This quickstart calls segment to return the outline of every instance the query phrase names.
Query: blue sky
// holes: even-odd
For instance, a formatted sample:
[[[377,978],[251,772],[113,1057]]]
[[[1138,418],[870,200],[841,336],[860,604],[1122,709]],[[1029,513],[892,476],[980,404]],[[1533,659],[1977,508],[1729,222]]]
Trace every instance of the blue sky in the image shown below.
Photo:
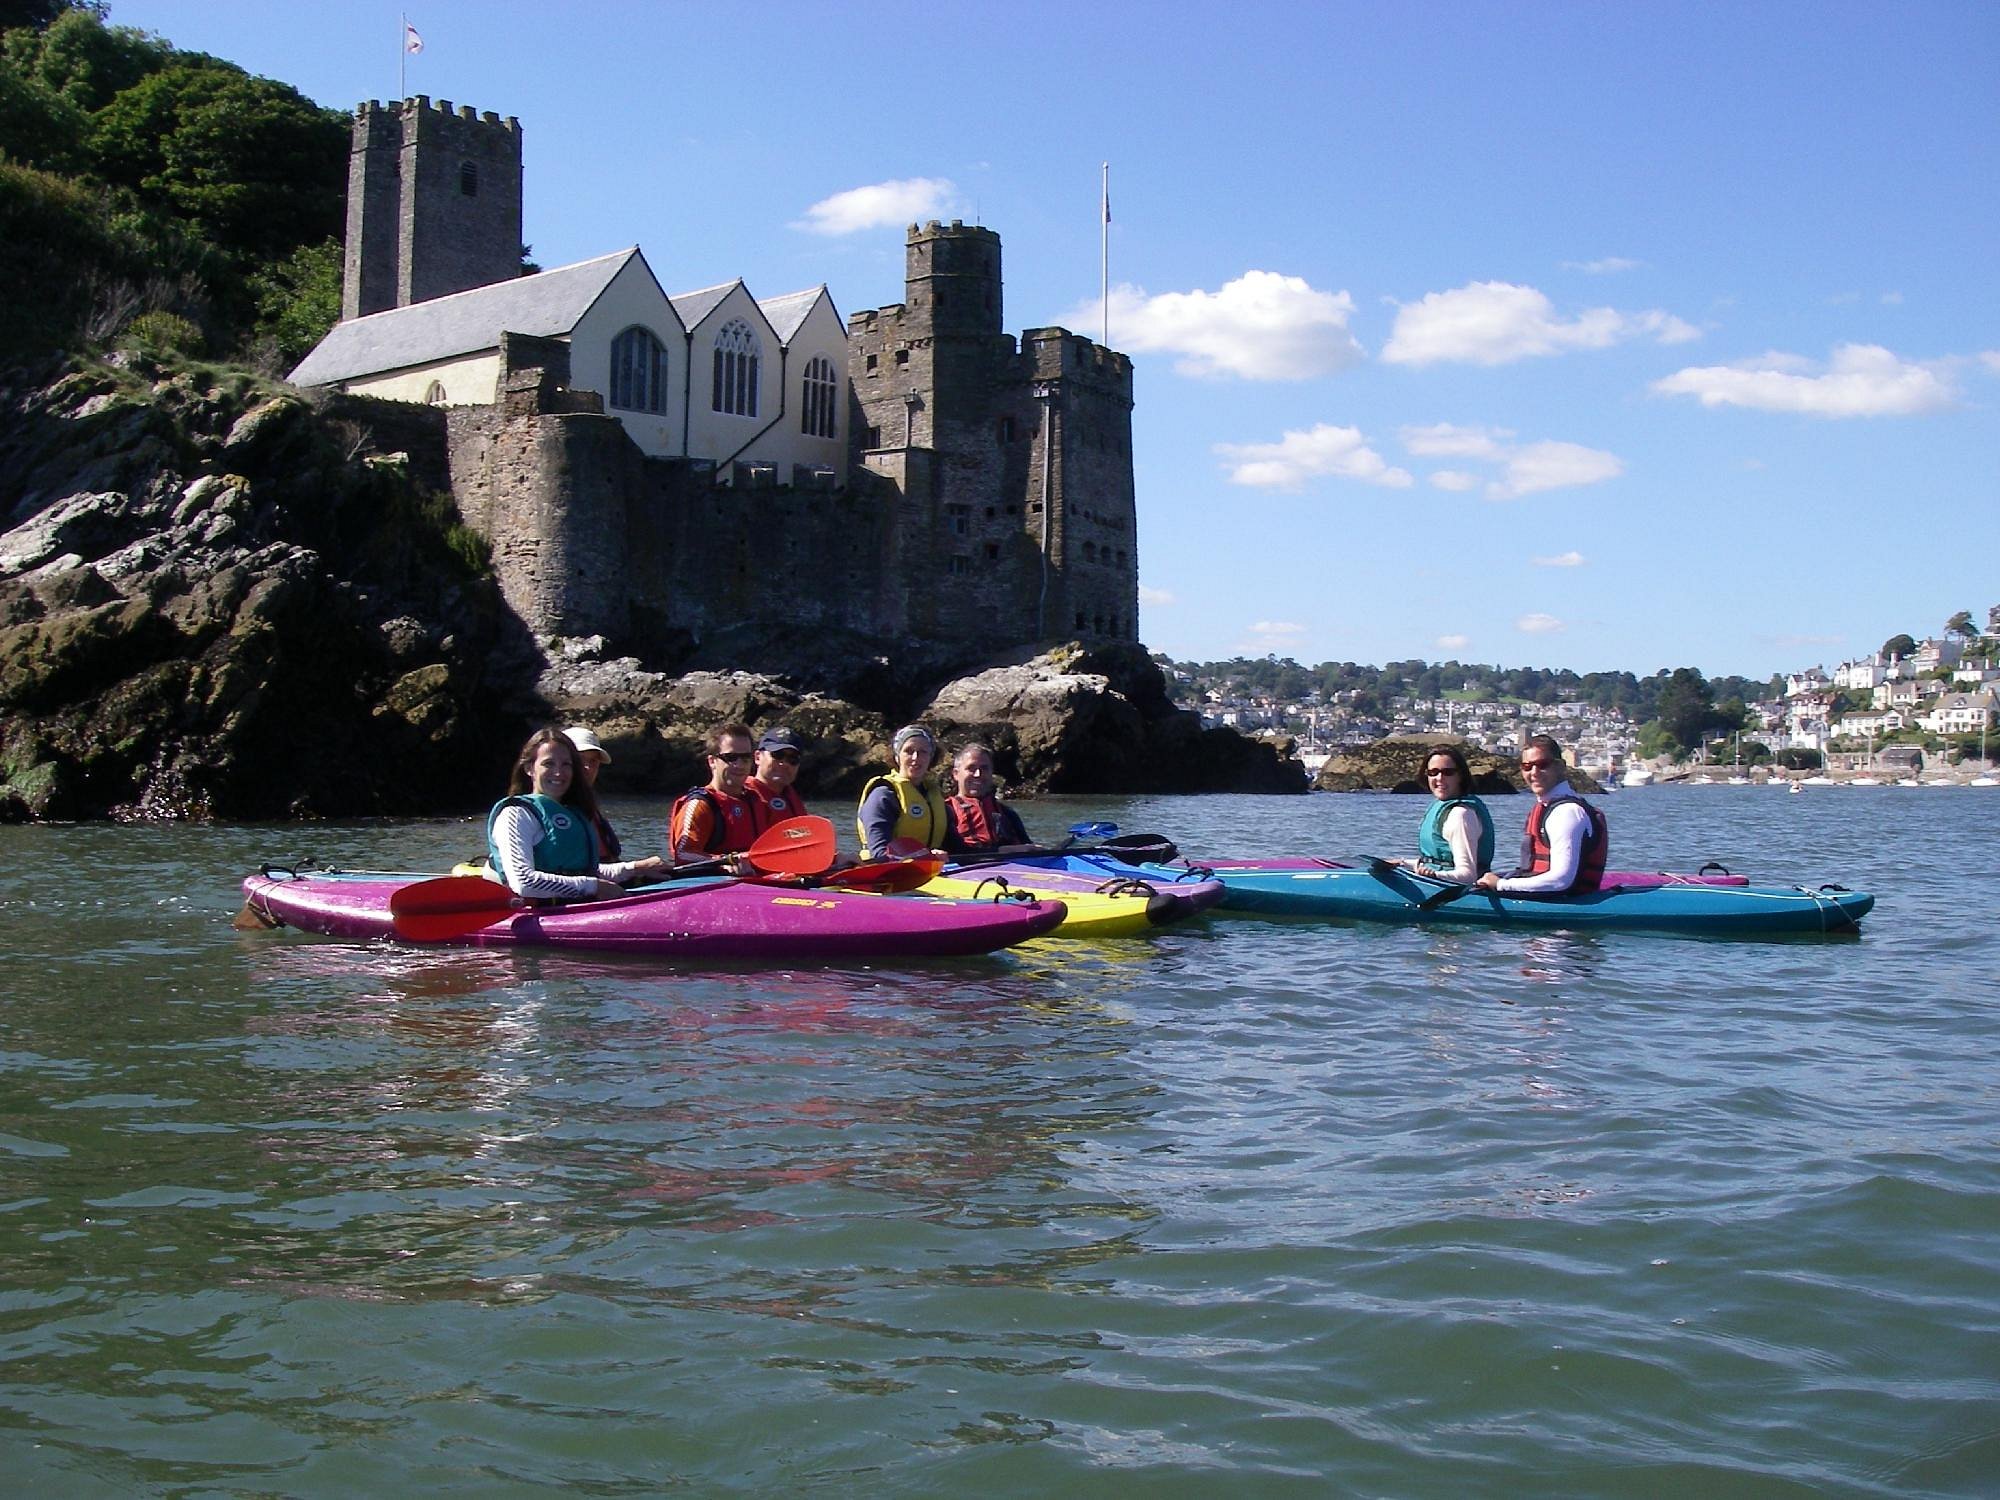
[[[1306,661],[1424,658],[1646,673],[1680,665],[1754,676],[1847,657],[2000,601],[2000,4],[1758,0],[1758,4],[1346,3],[674,4],[418,0],[407,12],[424,50],[399,54],[400,8],[359,0],[112,0],[111,18],[280,79],[330,107],[409,91],[520,117],[525,139],[527,239],[549,267],[639,243],[670,292],[742,277],[760,298],[827,282],[842,314],[901,300],[903,225],[931,216],[983,222],[1004,237],[1007,327],[1100,328],[1100,165],[1111,163],[1110,343],[1134,355],[1143,639],[1180,658],[1276,652]]]

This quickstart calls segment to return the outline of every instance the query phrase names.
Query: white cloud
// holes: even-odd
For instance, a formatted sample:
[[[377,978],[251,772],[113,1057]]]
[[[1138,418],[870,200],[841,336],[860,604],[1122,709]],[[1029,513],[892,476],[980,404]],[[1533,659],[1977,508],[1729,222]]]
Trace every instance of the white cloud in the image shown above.
[[[1436,638],[1435,644],[1438,648],[1451,651],[1462,650],[1471,644],[1471,638],[1463,634],[1447,634]]]
[[[1614,274],[1639,268],[1644,263],[1637,260],[1621,257],[1605,257],[1595,260],[1578,262],[1566,261],[1561,263],[1563,269],[1595,275]]]
[[[1698,339],[1699,330],[1678,317],[1658,310],[1627,314],[1610,308],[1588,309],[1566,320],[1558,315],[1547,296],[1535,288],[1500,282],[1478,282],[1447,292],[1430,293],[1417,303],[1400,305],[1392,332],[1381,356],[1386,362],[1419,365],[1448,361],[1492,365],[1579,349],[1602,349],[1623,340],[1649,336],[1665,344]]]
[[[1249,628],[1249,633],[1257,642],[1268,647],[1275,647],[1294,643],[1306,635],[1306,627],[1301,624],[1285,621],[1256,621]]]
[[[1880,300],[1883,305],[1900,306],[1904,300],[1904,294],[1899,290],[1891,290],[1881,294]]]
[[[1392,488],[1407,488],[1415,482],[1406,470],[1390,466],[1366,441],[1358,429],[1322,423],[1307,431],[1289,431],[1276,444],[1215,444],[1215,451],[1228,462],[1230,482],[1246,486],[1298,491],[1307,479],[1328,476],[1341,477]]]
[[[1544,567],[1571,568],[1583,566],[1587,559],[1579,552],[1572,550],[1555,556],[1537,556],[1531,560],[1535,566]]]
[[[1485,484],[1487,498],[1505,500],[1550,489],[1598,483],[1622,475],[1624,461],[1610,453],[1559,440],[1519,444],[1512,430],[1439,423],[1426,426],[1401,427],[1397,437],[1413,456],[1464,459],[1495,464],[1501,475]],[[1433,473],[1428,480],[1435,487],[1458,492],[1480,485],[1477,475],[1451,468]]]
[[[1325,375],[1359,362],[1365,354],[1347,326],[1354,304],[1348,293],[1315,290],[1302,278],[1253,269],[1215,291],[1197,290],[1148,296],[1141,288],[1120,285],[1110,295],[1109,318],[1113,340],[1123,351],[1173,354],[1177,373],[1200,377],[1234,376],[1252,380],[1299,380]],[[1096,302],[1074,308],[1067,321],[1071,327],[1096,327],[1101,312]]]
[[[941,216],[948,211],[956,190],[951,180],[940,178],[913,178],[888,181],[847,190],[810,205],[802,219],[792,222],[791,228],[826,236],[838,236],[876,228],[899,226]]]
[[[1659,394],[1694,396],[1705,407],[1732,406],[1829,418],[1920,415],[1952,406],[1958,393],[1943,369],[1904,360],[1878,345],[1845,344],[1836,347],[1824,369],[1800,357],[1775,352],[1729,366],[1689,367],[1653,383],[1652,389]]]
[[[1590,485],[1617,477],[1624,471],[1623,461],[1613,454],[1568,442],[1546,441],[1526,445],[1507,454],[1503,478],[1488,485],[1486,493],[1490,499],[1510,499],[1550,489]]]
[[[1564,622],[1552,616],[1542,613],[1532,613],[1519,617],[1515,622],[1515,627],[1522,632],[1533,634],[1544,634],[1557,633],[1566,629]]]
[[[1406,450],[1415,456],[1470,458],[1496,461],[1505,455],[1507,439],[1514,437],[1512,430],[1465,427],[1449,423],[1439,423],[1426,426],[1406,426],[1400,429],[1398,435]]]
[[[1142,605],[1157,606],[1170,606],[1177,603],[1177,597],[1169,591],[1151,588],[1141,583],[1138,590],[1139,601]]]
[[[2000,374],[2000,350],[1994,351],[1983,351],[1977,358],[1990,370]]]

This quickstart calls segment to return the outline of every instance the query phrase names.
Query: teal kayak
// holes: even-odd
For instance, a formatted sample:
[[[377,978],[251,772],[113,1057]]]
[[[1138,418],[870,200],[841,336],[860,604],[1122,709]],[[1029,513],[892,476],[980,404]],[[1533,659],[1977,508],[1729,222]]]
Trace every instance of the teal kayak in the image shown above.
[[[1412,874],[1398,866],[1378,865],[1367,868],[1319,869],[1220,869],[1213,873],[1225,883],[1224,908],[1270,915],[1294,915],[1378,922],[1414,922],[1474,926],[1631,930],[1722,936],[1854,932],[1874,904],[1874,896],[1831,885],[1821,887],[1694,884],[1608,885],[1598,891],[1550,896],[1500,895]]]

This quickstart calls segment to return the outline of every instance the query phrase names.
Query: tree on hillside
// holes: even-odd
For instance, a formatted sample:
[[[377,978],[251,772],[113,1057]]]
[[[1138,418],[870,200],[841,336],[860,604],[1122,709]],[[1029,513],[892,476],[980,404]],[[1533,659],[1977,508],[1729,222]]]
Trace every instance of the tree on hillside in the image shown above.
[[[1700,745],[1711,731],[1739,728],[1742,721],[1742,704],[1736,703],[1733,712],[1718,709],[1714,702],[1710,685],[1697,669],[1679,667],[1660,690],[1657,706],[1657,719],[1664,734],[1684,751]]]
[[[82,162],[81,141],[87,127],[87,117],[68,100],[0,55],[0,156],[25,166],[63,173],[73,172]]]
[[[22,72],[87,113],[103,108],[116,95],[176,62],[185,64],[195,60],[212,65],[216,61],[196,54],[180,54],[162,39],[134,28],[105,26],[100,14],[90,9],[69,7],[44,28],[11,30],[0,41],[7,59]]]
[[[301,247],[289,256],[250,276],[250,289],[257,306],[257,335],[267,341],[273,375],[287,374],[327,333],[340,318],[343,286],[343,250],[338,238]]]
[[[1908,633],[1900,633],[1889,638],[1881,648],[1881,654],[1886,657],[1908,657],[1915,652],[1917,643]]]
[[[1956,637],[1962,640],[1969,639],[1978,633],[1974,625],[1971,611],[1961,610],[1951,616],[1944,626],[1944,634]]]
[[[106,9],[105,0],[0,0],[0,32],[17,28],[41,30],[68,12],[86,12],[101,19]]]
[[[349,129],[343,115],[312,104],[286,85],[217,68],[176,66],[154,75],[115,96],[94,118],[90,144],[98,172],[109,182],[131,189],[146,205],[184,220],[228,255],[254,263],[283,256],[300,245],[319,242],[341,232]]]

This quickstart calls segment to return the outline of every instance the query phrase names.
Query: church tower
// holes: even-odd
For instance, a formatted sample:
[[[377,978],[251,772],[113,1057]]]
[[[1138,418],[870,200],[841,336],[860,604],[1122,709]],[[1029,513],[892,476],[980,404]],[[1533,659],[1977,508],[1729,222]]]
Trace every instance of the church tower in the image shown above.
[[[518,277],[522,244],[522,151],[518,120],[416,97],[386,107],[372,100],[355,111],[351,146],[342,305],[343,320]]]

